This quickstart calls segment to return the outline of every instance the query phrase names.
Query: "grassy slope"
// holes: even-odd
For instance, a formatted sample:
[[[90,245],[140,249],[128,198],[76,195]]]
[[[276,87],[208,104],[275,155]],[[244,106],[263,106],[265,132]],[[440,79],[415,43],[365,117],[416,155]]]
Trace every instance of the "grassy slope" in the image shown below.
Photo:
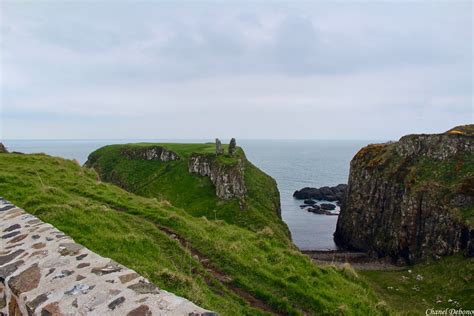
[[[424,315],[425,310],[429,308],[441,309],[450,308],[461,308],[465,310],[474,309],[474,258],[467,259],[460,256],[445,257],[439,261],[420,264],[400,271],[360,271],[358,272],[378,293],[389,305],[395,307],[400,314],[415,315]],[[419,274],[423,279],[417,280]],[[408,270],[412,271],[410,274]]]
[[[68,160],[41,155],[0,154],[0,194],[14,203],[57,227],[88,248],[134,269],[165,289],[186,297],[203,306],[225,315],[259,315],[262,311],[255,310],[217,279],[212,277],[202,264],[191,255],[189,248],[197,249],[202,255],[210,260],[210,265],[230,277],[228,283],[241,288],[263,301],[279,312],[286,314],[336,314],[340,313],[366,315],[380,313],[375,307],[377,300],[364,283],[357,281],[332,268],[318,268],[306,257],[293,248],[287,240],[277,238],[271,229],[265,228],[256,233],[221,221],[212,221],[190,215],[184,210],[153,198],[141,197],[125,191],[113,185],[99,182],[95,173]],[[184,247],[177,241],[158,229],[156,225],[165,226],[187,241],[190,247]]]
[[[147,197],[155,197],[160,200],[168,200],[173,205],[184,209],[191,214],[198,217],[204,216],[210,219],[219,219],[256,231],[268,226],[279,236],[286,238],[288,234],[288,228],[278,217],[277,211],[279,207],[279,194],[274,180],[245,159],[245,179],[248,191],[245,210],[240,209],[238,199],[223,201],[216,196],[214,187],[209,178],[194,174],[188,174],[188,158],[193,152],[208,155],[213,159],[217,159],[221,164],[232,164],[237,162],[236,158],[225,156],[214,157],[214,144],[161,144],[139,143],[141,144],[112,145],[103,147],[92,153],[89,157],[93,167],[98,171],[102,179],[119,185],[128,191]],[[177,161],[165,162],[138,160],[130,160],[120,152],[125,148],[144,148],[151,145],[159,145],[178,153],[182,160]],[[243,151],[238,147],[237,157],[245,157]]]

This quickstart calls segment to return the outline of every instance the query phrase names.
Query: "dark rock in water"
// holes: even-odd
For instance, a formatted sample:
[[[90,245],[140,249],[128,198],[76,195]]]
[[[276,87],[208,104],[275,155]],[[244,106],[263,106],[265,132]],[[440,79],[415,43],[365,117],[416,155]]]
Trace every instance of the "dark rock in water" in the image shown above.
[[[299,206],[301,207],[299,208],[303,208],[301,209],[311,207],[311,205],[304,204]]]
[[[308,205],[312,205],[316,204],[316,201],[315,201],[311,199],[307,199],[303,201],[305,202],[304,203]]]
[[[326,211],[322,210],[318,207],[319,208],[309,208],[307,211],[312,213],[324,215]]]
[[[0,153],[8,153],[8,151],[5,146],[1,143],[0,144]]]
[[[334,237],[336,244],[342,248],[369,252],[378,257],[390,257],[394,262],[412,264],[431,258],[463,253],[468,256],[474,256],[474,229],[471,215],[471,223],[463,218],[462,209],[474,209],[474,177],[467,167],[474,159],[474,125],[466,125],[454,128],[444,133],[429,135],[425,134],[404,136],[397,142],[369,145],[361,149],[353,158],[350,165],[349,185],[346,198],[341,208]],[[445,181],[448,174],[450,181]]]
[[[316,200],[337,201],[342,202],[346,193],[347,188],[347,184],[340,184],[333,187],[327,187],[327,186],[319,188],[314,188],[306,187],[300,190],[294,191],[293,197],[297,199],[312,199]]]
[[[234,156],[236,152],[236,142],[235,138],[232,138],[229,145],[228,150],[229,155]]]
[[[335,210],[336,206],[334,204],[330,203],[322,203],[321,205],[320,203],[320,208],[324,210]]]
[[[314,205],[314,206],[306,210],[308,210],[308,211],[316,214],[325,215],[338,215],[337,213],[333,213],[328,210],[326,210],[317,205]]]

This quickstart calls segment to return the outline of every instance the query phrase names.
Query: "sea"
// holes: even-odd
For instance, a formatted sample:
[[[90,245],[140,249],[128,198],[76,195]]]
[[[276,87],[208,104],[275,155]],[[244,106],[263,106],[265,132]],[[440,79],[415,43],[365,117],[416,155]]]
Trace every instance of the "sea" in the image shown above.
[[[333,240],[333,235],[336,226],[337,216],[314,214],[300,208],[302,201],[293,199],[294,191],[306,187],[333,186],[342,183],[347,183],[349,171],[349,164],[351,159],[360,148],[375,141],[359,140],[238,140],[238,145],[243,148],[249,160],[276,180],[280,193],[282,213],[282,217],[290,229],[293,241],[301,250],[333,250],[337,248]],[[86,161],[89,153],[105,145],[146,141],[147,142],[190,142],[203,143],[211,140],[133,139],[135,140],[4,140],[3,142],[9,151],[17,151],[25,153],[44,153],[69,159],[76,159],[82,164]]]

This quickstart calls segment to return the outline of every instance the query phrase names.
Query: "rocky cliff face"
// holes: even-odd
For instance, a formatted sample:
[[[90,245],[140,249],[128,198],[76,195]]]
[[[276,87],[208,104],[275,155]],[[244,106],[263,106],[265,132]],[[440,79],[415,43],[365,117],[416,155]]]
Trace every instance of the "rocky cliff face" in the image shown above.
[[[351,161],[351,165],[346,200],[341,209],[335,234],[335,240],[339,247],[367,251],[381,257],[389,256],[394,262],[405,263],[413,263],[431,257],[436,257],[462,252],[468,255],[474,255],[474,124],[455,128],[443,134],[429,135],[409,135],[401,138],[398,142],[392,143],[370,145],[360,150]]]
[[[179,160],[180,158],[178,154],[161,146],[151,145],[153,146],[133,147],[124,147],[122,150],[122,154],[123,154],[130,159],[153,160],[158,161],[168,162],[167,161]]]
[[[216,189],[216,194],[219,198],[228,199],[235,197],[239,198],[243,200],[247,191],[245,184],[244,173],[244,157],[236,158],[236,162],[230,164],[228,163],[224,163],[213,155],[199,154],[193,154],[189,157],[188,166],[188,171],[191,173],[196,173],[200,175],[209,177]]]

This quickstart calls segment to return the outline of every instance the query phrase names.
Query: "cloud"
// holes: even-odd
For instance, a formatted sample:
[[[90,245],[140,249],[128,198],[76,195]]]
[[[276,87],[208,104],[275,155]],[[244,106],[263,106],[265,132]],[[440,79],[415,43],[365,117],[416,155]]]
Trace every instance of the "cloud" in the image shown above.
[[[473,122],[472,82],[472,2],[442,3],[295,3],[265,4],[237,3],[224,5],[196,3],[181,5],[157,2],[106,2],[52,2],[26,3],[2,2],[1,43],[1,137],[10,138],[52,137],[93,138],[145,137],[159,133],[161,138],[212,138],[219,135],[259,138],[371,138],[374,134],[389,138],[416,131],[440,131],[456,124]],[[114,129],[115,121],[123,125],[120,130]],[[241,125],[230,124],[233,116]]]

